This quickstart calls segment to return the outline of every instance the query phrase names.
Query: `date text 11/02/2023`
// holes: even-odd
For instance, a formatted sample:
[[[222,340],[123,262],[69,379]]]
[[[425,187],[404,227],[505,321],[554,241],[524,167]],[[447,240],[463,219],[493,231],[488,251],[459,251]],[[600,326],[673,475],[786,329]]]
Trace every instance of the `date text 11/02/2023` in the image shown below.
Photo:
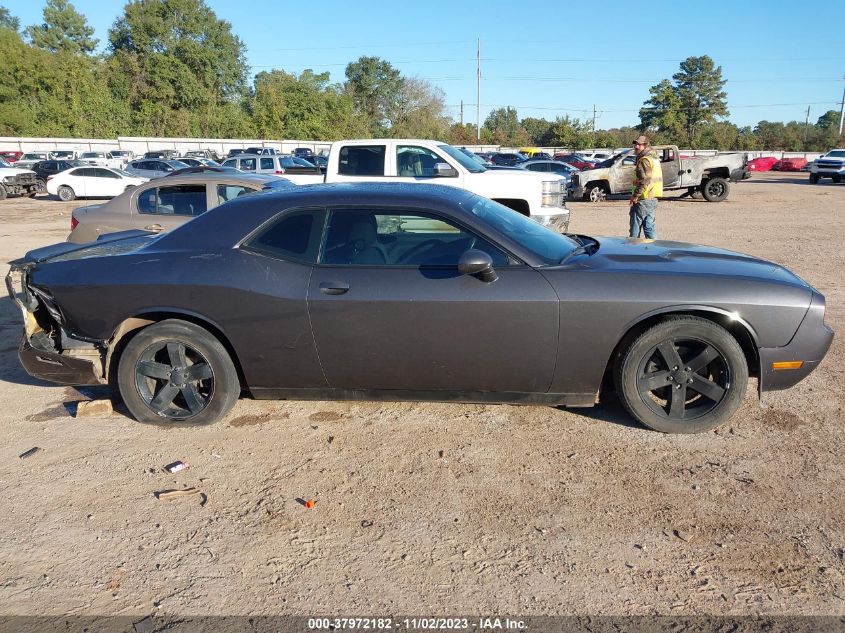
[[[472,618],[460,617],[404,617],[400,618],[386,617],[318,617],[308,619],[307,625],[309,630],[397,630],[416,631],[461,630],[471,629],[478,630],[526,630],[526,625],[525,621],[517,619],[494,617],[476,617]]]

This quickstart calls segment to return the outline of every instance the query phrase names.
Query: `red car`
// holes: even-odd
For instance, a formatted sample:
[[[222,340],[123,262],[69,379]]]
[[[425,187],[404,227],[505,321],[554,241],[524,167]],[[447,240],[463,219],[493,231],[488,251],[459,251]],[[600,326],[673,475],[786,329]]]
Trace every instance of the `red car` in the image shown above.
[[[14,163],[22,156],[23,152],[19,151],[13,151],[9,150],[7,151],[0,151],[0,157],[10,163]]]
[[[779,171],[800,171],[803,166],[807,164],[807,159],[802,157],[797,157],[793,158],[786,158],[782,159],[779,167]]]
[[[595,163],[587,160],[582,156],[575,154],[568,154],[558,153],[553,156],[553,160],[565,162],[575,167],[580,170],[588,170],[594,168]]]
[[[777,157],[760,157],[748,161],[747,168],[750,171],[770,171],[774,164],[778,162]]]

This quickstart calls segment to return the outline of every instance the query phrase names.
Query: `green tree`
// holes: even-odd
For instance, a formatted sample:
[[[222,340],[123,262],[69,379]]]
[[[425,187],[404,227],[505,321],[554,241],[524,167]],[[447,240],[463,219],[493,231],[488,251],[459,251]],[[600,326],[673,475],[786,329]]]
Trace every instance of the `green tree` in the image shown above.
[[[362,135],[366,129],[362,120],[355,114],[352,99],[341,92],[340,87],[329,85],[329,73],[314,74],[309,68],[298,76],[279,70],[259,73],[255,79],[254,97],[251,106],[255,133],[264,138],[276,138],[333,140],[345,137]]]
[[[232,32],[229,22],[219,20],[203,0],[132,0],[124,7],[124,15],[116,20],[109,32],[110,51],[123,76],[116,78],[113,88],[120,97],[128,101],[132,114],[134,132],[141,134],[169,136],[218,136],[224,128],[232,129],[226,120],[246,96],[246,68],[244,44]],[[243,127],[242,121],[235,127]]]
[[[474,145],[478,143],[477,130],[475,124],[466,123],[462,124],[455,122],[450,125],[446,140],[451,144],[459,146],[466,145]]]
[[[444,93],[441,89],[424,80],[417,78],[406,78],[403,82],[396,105],[396,109],[391,116],[393,123],[390,136],[398,138],[446,139],[449,133],[450,119],[445,113]]]
[[[724,89],[726,81],[722,79],[721,65],[717,67],[709,56],[705,55],[700,57],[690,57],[680,63],[680,72],[673,75],[680,104],[686,120],[685,125],[687,140],[691,147],[697,147],[697,136],[700,126],[711,123],[730,115],[727,106],[727,95]]]
[[[643,132],[648,132],[655,142],[684,144],[686,140],[686,131],[687,118],[682,108],[681,99],[677,89],[669,80],[664,79],[658,84],[648,89],[652,97],[645,102],[639,113],[641,123],[640,127]]]
[[[545,119],[529,117],[521,120],[521,125],[526,131],[529,137],[529,143],[536,146],[546,147],[552,145],[554,137],[553,128],[553,123]]]
[[[370,129],[373,136],[378,137],[386,135],[393,122],[392,118],[398,111],[404,81],[399,71],[388,62],[377,57],[362,56],[356,61],[348,64],[345,70],[347,93],[352,97],[357,111],[369,121]]]
[[[20,19],[10,14],[10,12],[4,6],[0,5],[0,28],[10,29],[16,33],[19,31],[20,25]]]
[[[484,128],[488,130],[493,143],[501,145],[516,147],[529,144],[529,137],[527,131],[520,125],[517,114],[517,109],[510,107],[495,109],[489,114],[484,124]]]
[[[557,117],[553,125],[553,145],[574,149],[585,149],[593,144],[593,132],[591,122],[582,122],[577,118],[570,118],[568,115],[563,117]]]
[[[63,52],[89,54],[95,50],[98,43],[97,39],[93,38],[94,29],[88,25],[84,16],[77,12],[73,5],[66,0],[48,0],[42,14],[44,22],[40,25],[33,25],[26,28],[26,34],[34,46],[52,52]]]
[[[724,88],[726,81],[722,79],[722,71],[708,55],[698,57],[690,57],[681,62],[679,72],[673,75],[673,83],[663,80],[649,90],[651,97],[640,111],[641,129],[651,131],[657,141],[672,142],[694,148],[699,146],[701,140],[699,136],[703,128],[729,116]]]

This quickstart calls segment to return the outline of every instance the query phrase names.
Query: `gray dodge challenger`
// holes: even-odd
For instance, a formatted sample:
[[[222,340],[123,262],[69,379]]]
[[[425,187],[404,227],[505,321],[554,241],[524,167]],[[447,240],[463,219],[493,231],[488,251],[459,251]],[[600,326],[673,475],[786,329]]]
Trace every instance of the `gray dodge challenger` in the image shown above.
[[[558,234],[497,203],[457,188],[416,184],[341,184],[305,186],[238,197],[163,235],[134,231],[106,235],[88,245],[62,243],[33,251],[13,263],[6,280],[9,293],[22,310],[25,326],[18,357],[30,375],[65,385],[116,385],[130,413],[142,423],[207,424],[223,418],[243,391],[255,398],[411,400],[517,403],[575,407],[593,406],[613,387],[632,417],[661,432],[688,433],[708,430],[729,419],[743,400],[749,376],[757,376],[760,391],[790,388],[813,371],[828,351],[834,332],[824,323],[825,299],[817,290],[782,266],[726,250],[678,242]]]

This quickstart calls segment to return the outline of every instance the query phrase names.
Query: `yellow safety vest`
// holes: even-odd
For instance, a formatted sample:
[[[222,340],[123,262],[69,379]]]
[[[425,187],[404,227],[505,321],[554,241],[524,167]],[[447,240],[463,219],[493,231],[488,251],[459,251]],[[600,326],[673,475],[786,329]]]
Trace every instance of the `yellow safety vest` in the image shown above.
[[[647,154],[640,159],[645,163],[647,175],[645,180],[642,182],[635,176],[633,184],[632,194],[636,194],[639,189],[641,193],[637,198],[644,199],[661,197],[663,193],[663,184],[662,169],[659,162],[653,155]]]

